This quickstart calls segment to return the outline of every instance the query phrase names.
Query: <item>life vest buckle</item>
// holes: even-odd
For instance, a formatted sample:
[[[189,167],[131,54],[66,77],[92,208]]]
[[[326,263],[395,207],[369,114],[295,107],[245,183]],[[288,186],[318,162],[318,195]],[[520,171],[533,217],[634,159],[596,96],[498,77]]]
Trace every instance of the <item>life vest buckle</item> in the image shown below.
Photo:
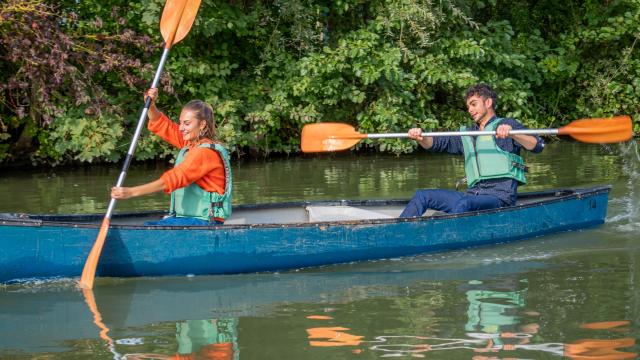
[[[512,166],[517,168],[525,172],[527,172],[529,171],[529,167],[523,164],[519,163],[515,161],[512,161]]]

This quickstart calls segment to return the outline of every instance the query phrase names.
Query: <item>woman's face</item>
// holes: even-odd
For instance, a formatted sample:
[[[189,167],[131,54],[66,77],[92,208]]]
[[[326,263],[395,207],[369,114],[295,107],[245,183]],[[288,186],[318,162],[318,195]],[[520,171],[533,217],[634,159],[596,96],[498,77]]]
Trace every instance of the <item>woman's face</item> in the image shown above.
[[[187,142],[192,142],[198,140],[200,132],[206,126],[206,122],[200,120],[196,118],[194,112],[190,110],[182,110],[180,117],[180,121],[179,130],[183,136],[183,140]]]

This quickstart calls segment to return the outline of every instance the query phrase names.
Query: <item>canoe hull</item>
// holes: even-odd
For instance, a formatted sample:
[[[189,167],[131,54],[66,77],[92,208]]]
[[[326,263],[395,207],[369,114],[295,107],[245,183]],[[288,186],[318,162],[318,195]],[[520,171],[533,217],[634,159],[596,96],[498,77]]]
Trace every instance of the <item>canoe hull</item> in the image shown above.
[[[114,226],[109,231],[97,271],[98,276],[120,277],[243,273],[280,270],[347,262],[396,257],[525,239],[561,231],[581,229],[602,224],[606,216],[609,187],[580,190],[545,201],[506,208],[452,215],[411,219],[392,219],[306,223],[231,225],[212,227],[188,228],[129,226]],[[63,277],[75,277],[80,275],[85,261],[98,232],[98,224],[75,224],[50,221],[0,220],[0,282],[9,282],[24,278]]]

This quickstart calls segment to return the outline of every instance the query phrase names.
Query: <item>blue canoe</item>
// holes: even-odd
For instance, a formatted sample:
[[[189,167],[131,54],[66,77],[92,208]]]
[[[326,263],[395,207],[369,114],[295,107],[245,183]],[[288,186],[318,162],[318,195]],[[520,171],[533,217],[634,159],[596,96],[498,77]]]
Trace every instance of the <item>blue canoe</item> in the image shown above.
[[[604,223],[610,186],[600,186],[586,189],[563,189],[520,194],[516,206],[458,214],[429,213],[419,218],[401,219],[397,218],[407,200],[382,200],[287,203],[237,206],[233,215],[223,226],[181,227],[143,227],[142,222],[162,217],[162,212],[114,214],[96,274],[102,277],[122,277],[243,273],[280,270],[365,260],[388,258],[481,245],[507,242],[539,236],[555,232],[580,229]],[[0,284],[31,278],[66,277],[79,276],[99,229],[103,214],[87,215],[48,215],[0,214]]]

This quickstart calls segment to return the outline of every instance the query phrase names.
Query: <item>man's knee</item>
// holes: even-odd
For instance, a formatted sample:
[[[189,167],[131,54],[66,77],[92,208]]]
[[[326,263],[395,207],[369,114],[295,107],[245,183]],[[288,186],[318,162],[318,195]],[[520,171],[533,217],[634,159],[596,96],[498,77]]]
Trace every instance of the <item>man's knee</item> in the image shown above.
[[[472,210],[472,203],[468,197],[464,197],[460,199],[459,199],[452,208],[451,214],[452,213],[460,213],[470,211]]]
[[[422,215],[426,209],[426,205],[429,200],[430,196],[430,189],[424,189],[420,190],[417,190],[412,197],[399,217],[414,217]]]
[[[501,206],[502,202],[498,198],[489,196],[470,196],[468,195],[463,197],[458,200],[453,208],[452,213],[458,213],[470,211],[476,211],[497,208]]]

